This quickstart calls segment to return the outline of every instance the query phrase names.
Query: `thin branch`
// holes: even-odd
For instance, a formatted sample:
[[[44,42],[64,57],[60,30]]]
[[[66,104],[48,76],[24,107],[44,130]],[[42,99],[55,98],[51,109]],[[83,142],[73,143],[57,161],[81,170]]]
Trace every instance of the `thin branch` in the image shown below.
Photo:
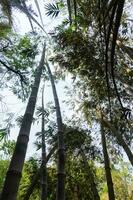
[[[5,67],[6,67],[7,70],[12,72],[19,76],[21,81],[25,83],[26,85],[26,83],[23,76],[19,70],[16,70],[8,66],[4,61],[0,60],[0,63]]]
[[[0,52],[2,52],[6,50],[9,46],[9,41],[7,44],[1,47]]]
[[[1,78],[0,83],[0,88],[2,85],[2,81],[4,78],[8,70],[7,69]]]

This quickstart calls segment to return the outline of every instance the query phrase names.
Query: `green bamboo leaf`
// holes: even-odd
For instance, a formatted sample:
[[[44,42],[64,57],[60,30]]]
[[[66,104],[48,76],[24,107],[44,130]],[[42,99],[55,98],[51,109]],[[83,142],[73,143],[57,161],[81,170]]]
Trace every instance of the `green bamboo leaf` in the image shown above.
[[[58,16],[58,15],[60,11],[57,3],[55,4],[51,3],[53,4],[46,4],[45,6],[46,12],[47,10],[46,15],[48,16],[52,16],[53,18]]]
[[[0,129],[0,141],[1,141],[7,137],[8,135],[8,133],[7,128],[3,128],[5,129]]]

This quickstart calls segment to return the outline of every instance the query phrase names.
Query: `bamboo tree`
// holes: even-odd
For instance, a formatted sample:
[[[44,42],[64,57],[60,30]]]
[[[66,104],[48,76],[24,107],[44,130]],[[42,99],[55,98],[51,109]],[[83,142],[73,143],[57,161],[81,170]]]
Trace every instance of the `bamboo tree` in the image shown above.
[[[16,200],[17,196],[17,193],[20,181],[22,175],[22,171],[24,163],[27,147],[29,139],[30,130],[32,122],[34,111],[36,103],[37,95],[39,87],[42,71],[44,66],[45,50],[45,45],[44,45],[42,54],[41,59],[39,65],[36,70],[34,85],[33,85],[31,93],[27,106],[23,119],[19,134],[17,140],[15,148],[10,164],[6,177],[2,193],[1,198],[1,200]]]
[[[47,176],[46,161],[46,151],[45,136],[45,118],[44,114],[45,116],[44,103],[44,87],[43,85],[42,96],[42,128],[41,132],[42,136],[42,166],[43,170],[42,168],[41,179],[41,200],[46,200],[47,198]]]
[[[58,130],[58,175],[57,190],[56,199],[59,200],[64,200],[65,198],[65,152],[64,139],[63,126],[61,113],[60,108],[59,102],[58,98],[54,81],[53,76],[52,74],[48,63],[46,63],[47,68],[49,77],[51,82],[53,93],[55,103],[56,111],[57,122]]]
[[[106,139],[102,123],[101,124],[101,137],[102,145],[104,160],[104,164],[106,176],[108,190],[108,194],[109,200],[115,200],[115,197],[113,184],[112,177],[111,173],[110,162],[107,149],[106,143]]]

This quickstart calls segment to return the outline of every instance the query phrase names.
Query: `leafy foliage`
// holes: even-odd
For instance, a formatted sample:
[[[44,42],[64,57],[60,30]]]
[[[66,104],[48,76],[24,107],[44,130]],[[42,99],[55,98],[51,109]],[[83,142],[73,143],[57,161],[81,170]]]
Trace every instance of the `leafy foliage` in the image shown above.
[[[13,154],[16,142],[13,140],[7,140],[9,141],[4,141],[2,145],[0,147],[0,151],[2,151],[4,156],[3,157],[11,158],[12,154]]]
[[[51,3],[45,5],[46,12],[47,10],[46,15],[54,17],[57,17],[60,11],[58,5],[58,3],[54,4],[49,4]]]
[[[34,62],[35,57],[38,53],[37,46],[37,40],[39,39],[29,34],[19,38],[17,37],[19,36],[15,35],[9,41],[5,41],[6,45],[3,52],[1,54],[2,58],[0,61],[0,63],[5,73],[5,77],[4,77],[6,81],[5,84],[0,84],[4,86],[9,87],[9,82],[13,83],[11,88],[14,93],[14,94],[18,95],[18,97],[24,100],[27,98],[30,84],[29,81],[31,77],[32,79],[34,72],[34,68],[35,60]]]

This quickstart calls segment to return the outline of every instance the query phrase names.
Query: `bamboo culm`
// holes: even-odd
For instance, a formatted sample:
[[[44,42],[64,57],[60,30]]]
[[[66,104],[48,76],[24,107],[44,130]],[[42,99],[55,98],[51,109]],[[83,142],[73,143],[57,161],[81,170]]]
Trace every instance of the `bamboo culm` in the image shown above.
[[[41,130],[42,136],[42,166],[41,181],[41,200],[46,200],[47,198],[47,173],[46,158],[46,150],[45,135],[45,117],[44,102],[44,87],[43,85],[42,96],[42,126]]]
[[[59,102],[55,85],[53,76],[48,63],[46,63],[48,74],[51,82],[53,93],[54,99],[56,110],[57,123],[58,129],[58,176],[57,187],[56,200],[65,200],[65,152],[64,139],[63,126],[61,113],[60,108]]]
[[[102,145],[104,160],[105,171],[107,183],[108,190],[108,194],[109,200],[115,200],[114,188],[113,184],[111,171],[110,164],[110,160],[108,154],[106,142],[106,139],[103,126],[101,122],[101,137]]]

